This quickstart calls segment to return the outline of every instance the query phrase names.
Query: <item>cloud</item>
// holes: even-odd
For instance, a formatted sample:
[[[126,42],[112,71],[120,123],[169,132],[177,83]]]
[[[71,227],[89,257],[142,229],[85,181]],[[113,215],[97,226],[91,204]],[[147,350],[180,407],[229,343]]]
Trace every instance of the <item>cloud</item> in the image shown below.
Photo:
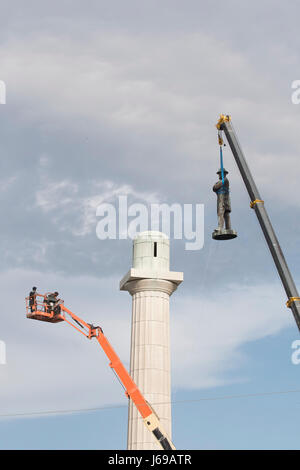
[[[261,340],[265,349],[268,337],[284,338],[284,329],[295,326],[289,311],[285,311],[283,290],[275,276],[273,264],[229,148],[224,151],[225,165],[230,172],[233,227],[239,232],[235,242],[218,245],[210,238],[216,223],[216,198],[211,190],[219,163],[215,124],[220,113],[230,113],[251,170],[270,214],[292,272],[300,279],[298,234],[300,229],[298,186],[299,160],[299,107],[291,104],[291,82],[299,77],[299,8],[295,2],[288,7],[280,1],[251,2],[247,4],[233,0],[224,3],[189,1],[189,8],[179,0],[111,2],[90,1],[87,9],[84,2],[64,0],[57,2],[29,0],[25,2],[11,2],[1,10],[0,27],[1,79],[7,84],[7,104],[1,107],[1,183],[0,281],[3,290],[0,339],[7,343],[7,366],[0,366],[0,413],[52,410],[111,405],[127,405],[127,400],[105,357],[96,344],[87,340],[66,325],[50,325],[25,319],[23,296],[36,283],[41,291],[58,289],[72,310],[88,320],[101,325],[127,367],[129,363],[130,320],[131,300],[129,295],[118,291],[118,282],[131,265],[131,240],[101,241],[96,238],[96,207],[104,201],[116,204],[119,194],[127,194],[131,202],[205,203],[205,245],[203,250],[194,253],[185,251],[182,241],[171,240],[171,263],[174,270],[185,271],[185,282],[171,298],[172,390],[192,391],[248,381],[262,385],[262,381],[254,379],[249,344]],[[278,364],[278,375],[287,371]]]
[[[287,316],[282,299],[282,294],[274,284],[250,285],[235,284],[225,289],[218,290],[213,297],[205,295],[200,296],[180,297],[177,292],[171,300],[172,338],[172,356],[174,377],[173,382],[174,386],[183,389],[193,389],[219,386],[240,381],[251,380],[247,371],[248,356],[244,351],[244,347],[251,342],[279,334],[285,328],[293,326],[292,315]]]
[[[199,265],[207,259],[209,249],[222,266],[229,263],[231,268],[225,279],[221,270],[216,270],[209,278],[210,285],[217,281],[223,286],[238,278],[268,280],[274,278],[274,270],[253,213],[249,209],[249,199],[228,147],[224,151],[225,163],[230,172],[233,225],[240,237],[218,256],[216,246],[211,247],[209,240],[216,223],[215,196],[211,190],[219,163],[215,123],[220,112],[230,112],[251,169],[276,228],[292,269],[298,275],[298,234],[300,223],[294,213],[300,203],[297,197],[299,151],[297,107],[291,104],[289,77],[282,73],[282,81],[273,80],[280,65],[289,61],[289,70],[295,72],[293,53],[284,41],[266,41],[261,49],[268,53],[268,67],[256,47],[254,57],[251,40],[242,44],[216,28],[214,12],[207,6],[200,19],[211,15],[213,27],[170,29],[166,30],[155,23],[158,31],[115,28],[109,23],[106,27],[85,29],[86,25],[79,17],[73,23],[86,34],[68,33],[66,18],[60,23],[52,17],[51,24],[43,29],[40,22],[28,25],[28,34],[7,34],[0,47],[3,59],[1,72],[8,86],[9,101],[3,110],[3,136],[4,160],[0,209],[4,220],[1,232],[1,269],[27,268],[68,275],[115,276],[121,271],[125,251],[129,261],[129,241],[99,241],[96,235],[96,207],[103,202],[117,203],[118,194],[127,194],[132,202],[205,203],[205,248],[192,256],[172,240],[177,266],[190,275],[189,285],[195,284],[199,276]],[[176,21],[180,24],[177,5]]]
[[[96,212],[99,205],[107,203],[113,204],[118,212],[118,196],[125,196],[131,200],[138,200],[145,204],[149,204],[157,202],[159,198],[158,194],[142,191],[138,191],[130,185],[118,185],[111,181],[92,181],[86,191],[91,195],[84,194],[79,192],[79,185],[67,180],[61,180],[54,182],[48,182],[46,176],[42,174],[40,183],[37,184],[37,189],[35,193],[36,206],[51,217],[52,222],[61,230],[68,231],[75,236],[85,236],[95,230],[97,222]],[[72,219],[72,225],[69,224]]]
[[[118,383],[108,366],[108,360],[98,346],[87,340],[65,324],[50,324],[25,319],[25,304],[20,293],[25,295],[34,283],[40,292],[58,289],[68,307],[85,320],[101,326],[125,365],[129,367],[131,306],[131,297],[118,289],[119,278],[106,278],[100,282],[97,278],[84,276],[78,278],[20,270],[12,270],[0,276],[1,285],[6,293],[3,305],[3,312],[11,312],[5,317],[0,337],[7,344],[7,365],[0,368],[1,386],[0,395],[2,406],[0,414],[35,411],[83,408],[87,402],[89,407],[122,404],[126,407],[126,400]],[[245,286],[238,285],[231,288],[212,299],[202,296],[187,297],[178,290],[171,299],[171,337],[173,389],[201,389],[249,379],[246,372],[247,360],[243,347],[250,342],[278,334],[284,329],[292,325],[292,320],[282,310],[282,300],[273,285]]]
[[[101,284],[98,279],[81,277],[72,281],[65,279],[61,276],[29,271],[15,270],[1,276],[7,295],[7,305],[2,304],[2,318],[4,326],[1,330],[1,339],[5,341],[7,348],[7,365],[0,368],[2,405],[1,413],[20,412],[26,411],[84,407],[86,402],[90,406],[113,403],[122,403],[126,406],[127,400],[108,366],[108,360],[95,342],[89,341],[65,325],[54,325],[25,319],[25,302],[23,298],[34,283],[40,292],[58,289],[64,296],[67,305],[86,320],[101,325],[124,360],[128,365],[129,335],[122,335],[121,331],[129,330],[130,310],[126,314],[118,296],[118,280],[108,278]],[[4,311],[10,311],[9,315],[4,318]],[[122,304],[126,303],[124,296],[122,296]],[[15,296],[16,290],[21,295]]]
[[[214,125],[220,112],[228,112],[232,114],[248,158],[257,180],[274,200],[298,204],[292,196],[297,183],[298,154],[300,150],[295,106],[290,102],[290,82],[286,82],[286,93],[282,94],[277,84],[272,83],[272,70],[265,71],[242,48],[207,32],[187,32],[153,35],[102,30],[92,32],[85,38],[73,36],[67,40],[62,31],[57,34],[34,32],[25,41],[17,38],[7,40],[2,47],[3,72],[22,116],[23,124],[36,126],[36,132],[63,130],[66,140],[69,133],[73,136],[72,154],[63,156],[77,183],[84,184],[84,174],[77,172],[83,163],[89,167],[89,175],[99,168],[92,156],[95,152],[101,155],[101,164],[109,173],[109,180],[117,172],[123,183],[138,184],[141,190],[140,171],[144,171],[144,181],[155,185],[155,190],[165,184],[170,194],[174,193],[174,181],[181,182],[176,188],[183,194],[187,180],[201,186],[217,164],[217,151]],[[289,183],[284,182],[282,192],[275,189],[282,183],[282,172],[287,166],[295,170],[286,175]],[[84,141],[85,145],[81,163],[73,159]],[[271,48],[275,60],[284,60],[285,48],[279,58]],[[233,182],[240,178],[234,168],[232,175]],[[176,172],[169,171],[175,161]],[[210,158],[215,147],[216,158]],[[60,157],[59,165],[65,167]],[[200,171],[204,166],[208,172]],[[80,140],[79,149],[75,145]]]
[[[48,212],[51,210],[57,209],[70,205],[74,199],[74,194],[78,191],[78,187],[70,182],[63,180],[64,181],[55,182],[51,183],[46,187],[36,192],[36,205],[44,211]]]

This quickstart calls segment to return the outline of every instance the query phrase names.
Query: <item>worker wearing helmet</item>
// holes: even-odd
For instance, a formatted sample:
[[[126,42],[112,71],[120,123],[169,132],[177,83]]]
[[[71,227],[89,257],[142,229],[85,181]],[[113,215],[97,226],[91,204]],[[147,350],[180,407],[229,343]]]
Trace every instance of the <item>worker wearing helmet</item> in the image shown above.
[[[59,301],[58,296],[59,294],[56,290],[55,292],[46,294],[46,299],[45,299],[47,307],[47,311],[50,313],[52,312],[55,314],[60,313]]]
[[[54,292],[54,295],[56,299],[56,301],[54,309],[54,313],[55,315],[59,315],[61,313],[61,309],[60,305],[62,302],[62,300],[58,298],[59,293],[58,292]]]
[[[226,231],[231,229],[231,222],[230,218],[231,206],[229,192],[229,181],[227,177],[228,171],[223,168],[224,182],[222,179],[222,171],[220,168],[217,173],[219,176],[219,181],[213,186],[213,190],[217,195],[217,204],[218,226],[218,230],[221,231],[224,227],[224,223]]]
[[[36,298],[37,292],[36,294],[37,287],[32,287],[32,289],[29,294],[29,304],[31,312],[35,311],[36,309]]]

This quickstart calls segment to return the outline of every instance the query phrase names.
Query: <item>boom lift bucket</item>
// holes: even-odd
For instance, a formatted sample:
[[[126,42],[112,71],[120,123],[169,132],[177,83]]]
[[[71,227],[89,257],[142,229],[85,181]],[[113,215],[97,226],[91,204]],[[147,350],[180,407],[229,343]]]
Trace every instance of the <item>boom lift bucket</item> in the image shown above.
[[[55,313],[51,306],[47,301],[47,294],[43,295],[39,294],[36,294],[34,303],[31,305],[29,297],[26,297],[26,317],[30,319],[54,323],[60,322],[64,320],[60,314]]]

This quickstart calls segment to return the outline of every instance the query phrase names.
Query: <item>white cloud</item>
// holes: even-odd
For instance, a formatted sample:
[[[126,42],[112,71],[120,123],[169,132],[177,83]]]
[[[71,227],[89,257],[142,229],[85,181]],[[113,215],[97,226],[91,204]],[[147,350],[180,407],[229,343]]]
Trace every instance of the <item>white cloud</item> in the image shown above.
[[[54,182],[47,184],[44,180],[43,184],[43,188],[36,191],[36,205],[42,209],[43,211],[48,212],[52,210],[56,210],[62,207],[68,206],[72,204],[74,200],[74,197],[78,191],[78,187],[77,185],[66,180],[61,180],[63,181]]]
[[[172,333],[174,379],[173,382],[176,387],[183,388],[193,388],[212,387],[232,382],[228,377],[228,372],[234,372],[236,381],[247,380],[247,357],[242,347],[253,341],[259,340],[278,333],[284,328],[295,325],[291,313],[287,310],[284,303],[285,297],[282,289],[278,289],[277,285],[266,284],[258,285],[237,285],[229,286],[226,290],[222,289],[217,290],[214,299],[206,296],[180,297],[176,292],[172,299],[171,316],[173,324]]]
[[[4,192],[10,189],[18,179],[19,178],[15,175],[7,178],[3,178],[0,182],[0,191],[3,192]]]
[[[69,180],[63,180],[55,182],[47,182],[47,178],[42,173],[41,182],[37,185],[37,189],[35,194],[36,206],[40,208],[43,212],[51,214],[52,221],[59,226],[60,230],[66,230],[76,236],[84,236],[96,229],[97,220],[96,215],[96,210],[99,205],[103,203],[112,203],[116,205],[116,211],[118,208],[118,196],[124,196],[132,197],[141,201],[146,204],[158,202],[158,195],[154,192],[147,192],[139,191],[128,184],[118,185],[110,181],[95,181],[90,183],[89,190],[93,195],[89,196],[79,195],[79,186]],[[70,216],[72,216],[72,225],[70,225]]]
[[[208,169],[218,162],[215,130],[214,125],[220,112],[228,112],[232,114],[234,122],[242,132],[241,141],[256,179],[260,182],[263,189],[275,201],[299,206],[299,198],[293,197],[298,184],[300,143],[298,137],[298,121],[295,108],[290,101],[290,83],[286,84],[287,92],[282,94],[272,81],[270,76],[259,69],[250,57],[228,42],[203,33],[188,33],[176,35],[137,35],[127,32],[121,33],[102,31],[89,35],[88,45],[82,40],[70,39],[63,36],[31,35],[25,40],[10,39],[0,47],[3,75],[22,106],[23,120],[35,123],[47,122],[48,128],[62,128],[77,132],[87,132],[94,136],[107,129],[120,138],[128,138],[131,134],[147,147],[154,139],[167,138],[170,153],[177,151],[178,178],[185,177],[202,185],[208,173],[199,170],[204,167]],[[166,167],[175,164],[166,155]],[[116,163],[124,165],[121,154]],[[271,49],[269,54],[274,54],[277,63],[276,50]]]
[[[64,296],[66,305],[85,320],[102,325],[105,332],[127,364],[129,347],[129,336],[120,332],[129,330],[130,318],[130,307],[126,313],[124,306],[126,299],[122,296],[122,310],[118,292],[118,280],[106,278],[101,284],[96,278],[76,278],[67,280],[58,275],[16,270],[1,275],[6,293],[7,305],[2,304],[2,317],[8,312],[3,321],[0,337],[7,345],[7,365],[0,367],[0,377],[1,383],[0,394],[2,402],[0,414],[38,410],[50,410],[89,407],[112,403],[122,403],[126,406],[127,401],[120,386],[108,366],[108,360],[95,341],[89,341],[64,324],[55,325],[25,319],[25,303],[24,299],[32,285],[37,285],[40,292],[58,289]],[[112,291],[116,295],[109,296]]]
[[[65,324],[49,324],[26,319],[24,296],[34,283],[40,292],[58,289],[67,306],[85,320],[101,326],[128,369],[131,313],[131,298],[127,293],[118,292],[118,278],[104,278],[101,282],[93,277],[66,278],[59,275],[17,270],[0,274],[0,281],[5,293],[2,314],[5,318],[0,336],[7,344],[7,365],[0,367],[1,386],[0,391],[0,414],[44,410],[69,409],[120,404],[127,405],[122,389],[109,368],[107,359],[96,343],[92,343]],[[189,297],[180,293],[180,287],[171,299],[171,314],[173,382],[174,388],[196,389],[218,386],[228,382],[248,379],[242,366],[247,365],[247,358],[242,348],[248,343],[278,333],[284,328],[292,324],[291,318],[283,310],[282,293],[273,285],[240,287],[234,286],[225,293],[221,292],[212,300],[202,296]]]
[[[138,144],[146,151],[155,142],[165,138],[168,155],[153,155],[155,170],[180,182],[187,194],[191,186],[207,188],[207,173],[213,175],[218,162],[215,123],[220,112],[228,112],[232,114],[251,168],[259,184],[273,201],[299,205],[298,191],[299,155],[299,121],[295,106],[290,103],[290,83],[286,83],[286,95],[273,81],[273,74],[283,62],[274,45],[274,67],[269,74],[262,70],[249,54],[228,42],[221,36],[219,40],[207,34],[138,34],[103,30],[92,35],[67,36],[56,32],[56,36],[33,32],[18,39],[10,35],[0,45],[1,71],[9,89],[11,103],[17,103],[15,120],[19,119],[24,130],[29,123],[39,135],[41,131],[60,131],[64,135],[70,131],[70,136],[86,133],[97,141],[99,130],[111,132],[110,141],[124,139],[127,145],[111,164],[119,177],[121,170],[134,168],[146,174],[137,183],[141,186],[149,176],[144,167],[152,164],[151,158],[129,153]],[[67,303],[72,305],[75,311],[96,322],[101,318],[105,330],[123,359],[128,361],[130,317],[130,297],[118,292],[118,279],[104,279],[63,277],[59,275],[17,270],[1,273],[0,280],[5,294],[2,314],[4,318],[0,338],[7,342],[7,366],[0,369],[2,384],[0,394],[3,412],[82,406],[83,398],[90,406],[121,402],[122,391],[110,372],[105,358],[86,342],[63,325],[50,325],[26,320],[23,315],[23,301],[19,294],[36,283],[45,290],[62,289]],[[276,334],[293,322],[284,310],[281,291],[277,286],[260,285],[234,288],[209,301],[204,295],[190,298],[177,292],[171,300],[174,387],[195,388],[221,385],[228,380],[228,372],[235,371],[237,381],[245,379],[242,367],[247,360],[242,347],[249,342]],[[57,169],[57,181],[48,181],[45,171],[52,161],[46,153],[40,157],[40,181],[34,186],[36,206],[63,230],[79,236],[89,233],[96,227],[95,209],[99,203],[113,201],[122,193],[149,202],[160,202],[155,180],[151,179],[152,191],[142,191],[133,184],[123,184],[107,179],[104,171],[103,182],[92,181],[88,192],[72,179],[72,164],[69,177],[62,177]],[[45,253],[45,241],[39,241],[36,245],[42,258]],[[239,176],[233,171],[233,182]]]
[[[95,192],[100,190],[102,194],[97,194],[93,196],[84,198],[81,203],[83,211],[83,217],[81,225],[74,234],[79,235],[85,235],[95,229],[97,220],[96,217],[96,210],[99,205],[103,203],[114,203],[116,206],[116,210],[118,210],[118,205],[117,198],[120,196],[132,197],[146,204],[158,202],[158,194],[151,192],[145,192],[136,190],[130,185],[123,184],[119,186],[110,181],[106,181],[104,182],[95,184]]]

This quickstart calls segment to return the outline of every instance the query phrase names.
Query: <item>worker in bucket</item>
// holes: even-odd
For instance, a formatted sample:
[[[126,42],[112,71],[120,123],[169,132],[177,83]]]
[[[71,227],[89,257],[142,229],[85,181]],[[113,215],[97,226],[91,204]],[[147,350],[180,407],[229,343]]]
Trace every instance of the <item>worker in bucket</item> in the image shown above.
[[[222,171],[220,168],[217,173],[219,176],[219,181],[213,186],[213,190],[217,195],[217,204],[218,226],[218,230],[222,231],[225,223],[225,230],[231,230],[231,222],[230,218],[231,206],[229,192],[229,181],[227,177],[228,171],[223,168],[223,180],[222,177]]]
[[[36,310],[36,298],[37,292],[36,294],[37,287],[32,287],[32,289],[29,294],[29,305],[31,312],[32,312]]]
[[[58,299],[58,296],[59,294],[56,290],[55,292],[47,294],[46,299],[47,310],[49,313],[53,312],[56,314],[60,313],[60,308],[59,303],[60,299]]]

